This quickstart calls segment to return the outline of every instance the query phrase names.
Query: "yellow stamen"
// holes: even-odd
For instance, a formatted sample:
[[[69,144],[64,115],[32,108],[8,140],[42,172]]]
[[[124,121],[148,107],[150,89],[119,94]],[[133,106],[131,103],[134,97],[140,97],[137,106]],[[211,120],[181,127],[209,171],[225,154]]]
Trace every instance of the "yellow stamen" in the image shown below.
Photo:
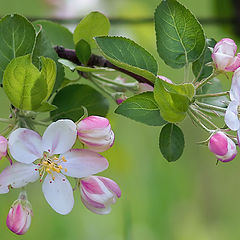
[[[67,168],[64,168],[64,171],[67,172]]]

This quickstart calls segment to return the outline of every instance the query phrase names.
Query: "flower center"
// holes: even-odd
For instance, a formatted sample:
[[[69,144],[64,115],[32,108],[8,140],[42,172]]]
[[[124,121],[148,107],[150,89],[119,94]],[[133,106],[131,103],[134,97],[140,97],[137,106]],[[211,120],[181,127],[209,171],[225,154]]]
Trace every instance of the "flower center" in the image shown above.
[[[54,173],[60,173],[63,168],[61,164],[63,162],[67,162],[67,161],[63,155],[60,159],[57,155],[51,156],[49,156],[47,152],[44,152],[43,157],[40,161],[39,165],[38,163],[39,168],[34,170],[39,171],[40,178],[40,182],[41,182],[45,174],[46,173],[51,175],[52,177],[53,182],[55,179]],[[64,168],[64,171],[67,172],[67,168]]]

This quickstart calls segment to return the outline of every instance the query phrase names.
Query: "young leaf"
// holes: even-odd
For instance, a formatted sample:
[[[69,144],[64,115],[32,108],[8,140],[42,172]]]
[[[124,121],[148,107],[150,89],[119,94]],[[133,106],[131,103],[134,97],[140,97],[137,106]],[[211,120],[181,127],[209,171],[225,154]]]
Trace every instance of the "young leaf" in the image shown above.
[[[119,67],[127,70],[136,74],[144,77],[153,82],[154,82],[158,71],[158,66],[156,61],[150,53],[140,46],[131,40],[121,37],[96,37],[96,41],[103,54],[110,62]]]
[[[21,56],[31,53],[33,49],[35,41],[36,35],[35,30],[33,26],[25,17],[15,14],[11,15],[8,15],[0,20],[0,83],[2,82],[3,74],[5,69],[12,59]]]
[[[177,161],[175,160],[179,159],[183,152],[184,148],[184,136],[182,131],[179,127],[174,124],[170,123],[168,123],[162,128],[159,139],[159,147],[162,154],[167,161],[170,162]]]
[[[165,124],[167,122],[162,119],[158,106],[154,99],[153,92],[147,92],[134,96],[127,99],[121,104],[118,107],[115,111],[115,113],[120,114],[124,116],[139,122],[152,126],[161,126]]]
[[[64,69],[62,65],[58,61],[58,56],[53,48],[52,43],[49,39],[44,29],[41,29],[37,36],[36,42],[33,53],[33,64],[39,69],[41,68],[40,57],[41,56],[47,57],[52,59],[55,61],[57,69],[57,72],[55,84],[53,90],[54,91],[58,89],[61,85],[63,81],[64,77]]]
[[[83,19],[80,22],[77,26],[74,32],[73,37],[75,45],[82,39],[89,43],[91,47],[92,48],[96,47],[93,37],[101,36],[105,36],[108,35],[110,28],[110,23],[107,17],[101,13],[99,12],[92,12],[89,14]]]
[[[34,26],[40,25],[43,29],[51,43],[52,43],[52,47],[55,46],[63,46],[66,48],[74,49],[73,34],[65,27],[61,25],[51,21],[43,20],[38,20],[33,22]]]
[[[8,65],[4,73],[3,82],[3,86],[4,90],[12,104],[16,107],[20,109],[27,110],[34,110],[40,107],[41,104],[48,92],[48,88],[47,83],[44,78],[35,66],[31,63],[31,55],[27,55],[25,56],[19,57],[12,60]]]
[[[180,122],[185,118],[189,105],[191,101],[191,97],[195,94],[191,94],[194,92],[194,88],[192,84],[186,84],[178,85],[166,83],[166,82],[160,79],[156,79],[155,83],[154,92],[154,97],[157,103],[160,110],[161,115],[163,119],[169,122],[174,122],[172,123]]]
[[[108,113],[109,105],[108,100],[97,91],[88,85],[74,84],[67,86],[60,90],[56,95],[53,101],[53,105],[57,106],[58,108],[50,113],[51,117],[54,121],[61,119],[67,118],[76,121],[82,116],[84,112],[82,106],[87,108],[89,115],[97,115],[104,116]]]
[[[81,63],[85,64],[86,65],[91,55],[91,49],[90,45],[84,40],[82,39],[76,44],[75,48],[76,54]]]
[[[197,61],[193,62],[192,66],[192,70],[195,77],[196,77],[197,81],[201,81],[204,78],[206,78],[211,75],[213,71],[213,67],[211,66],[206,66],[206,64],[212,62],[212,56],[211,58],[212,53],[209,47],[213,48],[217,42],[213,39],[206,39],[206,46],[201,56]]]
[[[180,68],[187,64],[196,60],[200,57],[204,49],[205,45],[205,38],[203,30],[200,24],[190,11],[183,6],[175,0],[163,0],[157,8],[155,12],[155,27],[157,43],[157,48],[159,56],[163,59],[166,64],[174,68]]]

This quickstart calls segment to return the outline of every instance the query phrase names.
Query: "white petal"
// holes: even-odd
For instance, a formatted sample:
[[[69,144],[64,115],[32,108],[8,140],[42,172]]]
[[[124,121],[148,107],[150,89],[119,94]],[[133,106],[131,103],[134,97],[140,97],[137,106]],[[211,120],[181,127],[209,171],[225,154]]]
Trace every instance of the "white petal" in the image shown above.
[[[37,165],[31,164],[14,163],[13,165],[9,166],[2,171],[0,175],[0,193],[6,193],[6,188],[10,185],[14,188],[19,188],[24,186],[31,182],[35,182],[39,177],[38,171],[35,170]]]
[[[72,209],[74,204],[74,200],[72,187],[71,185],[64,175],[60,174],[61,173],[57,173],[55,174],[54,175],[55,179],[53,182],[52,176],[48,174],[45,179],[42,186],[42,190],[46,199],[49,204],[56,212],[60,214],[65,215],[71,212]]]
[[[59,120],[48,126],[48,127],[44,133],[42,138],[44,151],[46,151],[50,153],[50,155],[56,154],[60,154],[66,152],[71,149],[74,144],[76,140],[77,132],[76,126],[74,122],[70,120]]]
[[[67,161],[62,163],[61,164],[63,168],[62,173],[63,173],[68,176],[79,178],[86,177],[90,175],[92,175],[102,171],[108,168],[108,162],[104,157],[97,153],[90,150],[84,149],[73,149],[63,155],[60,156],[60,159],[64,156]],[[67,172],[64,171],[65,167],[67,170]]]
[[[9,137],[9,149],[12,156],[16,161],[28,164],[42,157],[42,143],[41,136],[36,132],[32,130],[24,128],[18,128],[18,129],[12,132]]]
[[[234,101],[231,101],[226,111],[225,116],[225,122],[228,127],[232,130],[234,131],[238,130],[240,126],[239,127],[239,122],[237,110],[238,106],[238,102]]]
[[[230,91],[230,99],[233,101],[234,100],[238,102],[239,104],[240,100],[240,69],[237,69],[234,73],[232,79],[232,83]]]

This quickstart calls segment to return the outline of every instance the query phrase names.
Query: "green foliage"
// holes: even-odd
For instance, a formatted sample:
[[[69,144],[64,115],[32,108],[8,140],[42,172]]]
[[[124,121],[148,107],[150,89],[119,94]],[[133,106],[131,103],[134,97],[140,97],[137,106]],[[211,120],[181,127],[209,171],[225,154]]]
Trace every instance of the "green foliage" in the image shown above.
[[[56,73],[56,66],[53,60],[47,58],[41,57],[42,65],[42,69],[41,73],[32,63],[31,55],[24,56],[13,59],[7,67],[4,73],[3,82],[3,88],[12,104],[16,107],[20,109],[27,110],[37,110],[44,104],[50,95],[55,81]]]
[[[162,118],[157,104],[154,99],[153,92],[147,92],[134,96],[127,99],[121,104],[118,107],[115,111],[115,113],[120,114],[124,116],[139,122],[152,126],[161,126],[165,124],[167,122],[162,119]]]
[[[63,46],[66,48],[74,49],[73,34],[65,27],[61,25],[51,21],[43,20],[33,21],[34,26],[36,26],[38,25],[42,27],[48,38],[51,42],[53,47],[54,46]]]
[[[212,53],[209,47],[213,48],[217,42],[213,39],[206,39],[206,45],[204,50],[201,56],[197,61],[193,62],[192,66],[192,70],[197,80],[198,81],[199,81],[210,76],[211,75],[213,71],[213,67],[211,66],[206,66],[206,64],[212,62],[212,56],[211,58]]]
[[[103,54],[110,62],[119,67],[127,70],[136,74],[144,77],[153,82],[154,82],[158,71],[158,66],[156,61],[150,53],[140,46],[131,40],[121,37],[96,37],[96,41]]]
[[[180,158],[183,152],[184,148],[184,136],[182,131],[179,127],[174,124],[170,123],[168,123],[162,128],[159,139],[159,147],[161,152],[164,157],[168,162],[172,162],[175,161]]]
[[[92,48],[97,47],[93,38],[99,36],[104,36],[108,35],[110,28],[110,23],[107,17],[101,13],[99,12],[92,12],[89,14],[83,19],[80,22],[77,26],[74,32],[73,37],[75,45],[82,39],[89,43],[91,47]]]
[[[156,79],[155,83],[154,92],[154,97],[159,107],[161,115],[166,121],[175,123],[176,122],[180,122],[185,118],[189,105],[190,104],[195,92],[194,87],[192,84],[185,84],[177,85],[168,83],[160,79]]]
[[[86,65],[91,55],[91,48],[90,46],[85,40],[81,39],[76,45],[75,47],[76,53],[77,56],[81,63],[82,63]]]
[[[197,20],[189,10],[175,0],[163,0],[157,8],[155,12],[155,25],[157,44],[157,48],[159,56],[163,59],[166,64],[174,68],[180,68],[189,63],[196,61],[201,55],[204,49],[205,45],[205,38],[204,33],[201,26]]]
[[[89,115],[93,115],[106,116],[109,108],[109,104],[107,99],[97,91],[93,88],[87,85],[74,84],[67,86],[60,90],[56,95],[52,103],[59,108],[51,112],[51,118],[55,121],[59,119],[71,119],[76,122],[84,113],[83,107],[87,108]]]
[[[2,82],[3,74],[5,69],[12,59],[21,56],[32,53],[35,42],[36,35],[35,30],[33,26],[25,17],[15,14],[11,15],[8,15],[0,20],[0,83]]]
[[[57,68],[57,72],[56,79],[54,87],[54,91],[58,89],[61,85],[63,81],[64,77],[64,69],[62,65],[58,61],[58,56],[52,46],[52,43],[48,37],[44,29],[40,29],[40,30],[37,35],[36,42],[33,53],[33,62],[35,66],[39,69],[41,69],[40,56],[42,56],[50,58],[54,60],[56,64]]]

